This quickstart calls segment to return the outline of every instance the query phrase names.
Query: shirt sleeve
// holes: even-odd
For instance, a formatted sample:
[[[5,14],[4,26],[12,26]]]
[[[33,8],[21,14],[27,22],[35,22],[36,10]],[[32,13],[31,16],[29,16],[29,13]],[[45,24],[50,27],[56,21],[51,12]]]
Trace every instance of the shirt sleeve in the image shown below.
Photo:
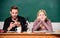
[[[36,31],[39,27],[39,26],[41,23],[41,21],[39,22],[38,23],[36,19],[33,25],[32,31]]]
[[[3,30],[6,31],[7,31],[8,26],[9,28],[9,23],[7,19],[4,21]]]
[[[25,31],[27,31],[27,27],[25,18],[20,19],[23,20],[21,22],[22,28],[22,32]]]

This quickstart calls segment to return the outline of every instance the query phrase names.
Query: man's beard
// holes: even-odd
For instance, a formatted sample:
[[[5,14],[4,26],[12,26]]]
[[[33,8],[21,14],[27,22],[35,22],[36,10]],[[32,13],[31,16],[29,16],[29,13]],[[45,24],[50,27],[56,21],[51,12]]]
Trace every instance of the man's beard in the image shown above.
[[[17,16],[12,17],[15,21],[17,18]]]

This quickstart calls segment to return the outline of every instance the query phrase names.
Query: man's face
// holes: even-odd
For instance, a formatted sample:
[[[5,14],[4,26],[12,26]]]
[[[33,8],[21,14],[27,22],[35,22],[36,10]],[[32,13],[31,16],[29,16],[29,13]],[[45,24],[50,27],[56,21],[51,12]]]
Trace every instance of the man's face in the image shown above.
[[[14,18],[15,19],[16,18],[18,14],[18,10],[16,9],[12,9],[10,12],[10,13],[13,19]]]

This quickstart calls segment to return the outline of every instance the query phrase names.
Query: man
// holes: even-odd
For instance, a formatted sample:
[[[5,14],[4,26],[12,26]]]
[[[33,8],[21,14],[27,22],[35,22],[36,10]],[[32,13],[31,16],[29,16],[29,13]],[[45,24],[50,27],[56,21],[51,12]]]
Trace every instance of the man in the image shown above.
[[[18,16],[18,7],[14,6],[12,6],[10,10],[11,17],[10,17],[5,20],[3,30],[8,31],[16,31],[16,28],[20,26],[22,27],[21,32],[23,32],[27,30],[27,26],[25,25],[26,23],[26,21],[24,17]]]

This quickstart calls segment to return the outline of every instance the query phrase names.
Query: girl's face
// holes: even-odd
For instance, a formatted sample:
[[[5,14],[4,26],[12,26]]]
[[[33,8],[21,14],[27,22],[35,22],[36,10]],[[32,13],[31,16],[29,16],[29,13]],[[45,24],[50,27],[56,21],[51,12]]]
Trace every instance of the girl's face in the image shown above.
[[[45,20],[46,18],[46,16],[44,12],[41,12],[39,13],[37,18],[41,20]]]

